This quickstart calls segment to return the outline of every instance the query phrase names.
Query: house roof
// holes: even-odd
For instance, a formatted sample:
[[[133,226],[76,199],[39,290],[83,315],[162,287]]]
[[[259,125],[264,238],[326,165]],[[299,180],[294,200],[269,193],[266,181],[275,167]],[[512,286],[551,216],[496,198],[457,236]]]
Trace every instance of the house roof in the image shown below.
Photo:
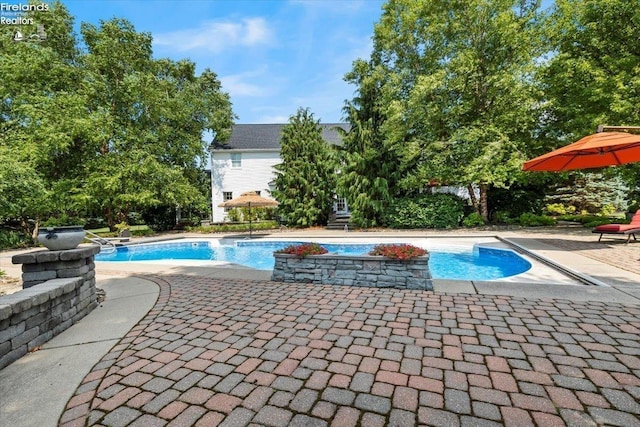
[[[279,149],[282,129],[286,124],[235,124],[233,128],[231,136],[224,144],[218,142],[214,140],[211,146],[211,150],[225,150],[229,149],[238,150],[254,150]],[[351,128],[348,123],[319,123],[322,130],[322,136],[324,140],[333,145],[337,145],[341,144],[341,137],[336,128],[337,127],[347,131]]]

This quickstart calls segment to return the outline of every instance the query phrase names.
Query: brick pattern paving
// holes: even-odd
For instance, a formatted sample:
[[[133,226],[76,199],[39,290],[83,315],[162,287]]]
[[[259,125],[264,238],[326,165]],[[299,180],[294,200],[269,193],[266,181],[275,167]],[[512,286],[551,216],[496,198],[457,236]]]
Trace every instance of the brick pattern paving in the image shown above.
[[[560,237],[556,234],[536,237],[540,241],[577,254],[635,273],[640,272],[640,242],[632,241],[626,245],[624,240],[620,239],[603,238],[601,242],[597,242],[598,234],[576,234],[568,236]]]
[[[159,299],[153,310],[91,370],[73,396],[59,421],[61,426],[287,426],[469,426],[474,425],[537,426],[640,426],[640,306],[461,294],[445,295],[419,291],[339,287],[213,279],[176,275],[152,278],[162,287]]]

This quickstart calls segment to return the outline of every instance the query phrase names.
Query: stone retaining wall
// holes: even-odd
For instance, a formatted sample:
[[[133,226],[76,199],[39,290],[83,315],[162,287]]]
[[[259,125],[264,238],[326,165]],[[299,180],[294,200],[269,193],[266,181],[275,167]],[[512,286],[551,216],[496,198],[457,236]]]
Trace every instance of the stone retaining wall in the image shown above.
[[[22,271],[23,289],[25,289],[44,282],[51,279],[59,278],[82,277],[86,280],[94,280],[95,274],[94,256],[101,251],[99,245],[92,245],[88,246],[82,246],[75,249],[56,251],[46,250],[40,250],[12,256],[12,264],[22,264]]]
[[[97,305],[97,297],[95,283],[94,256],[101,248],[93,245],[65,251],[38,251],[17,255],[11,259],[14,264],[23,263],[23,290],[6,296],[0,296],[0,370],[49,340],[75,323],[94,309]]]
[[[431,276],[428,264],[429,255],[407,260],[396,260],[384,257],[363,255],[355,256],[329,254],[308,256],[302,258],[288,254],[274,253],[275,264],[271,280],[285,282],[328,284],[335,285],[381,287],[390,287],[402,289],[433,290]]]

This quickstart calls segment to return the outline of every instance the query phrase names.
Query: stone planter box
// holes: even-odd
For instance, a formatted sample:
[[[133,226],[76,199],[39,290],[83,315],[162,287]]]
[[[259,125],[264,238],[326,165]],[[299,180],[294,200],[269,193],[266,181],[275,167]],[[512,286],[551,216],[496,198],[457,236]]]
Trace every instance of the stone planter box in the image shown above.
[[[430,271],[428,263],[429,254],[408,260],[398,260],[379,256],[363,255],[354,256],[330,254],[314,255],[301,258],[291,254],[274,253],[275,264],[272,276],[273,281],[296,283],[309,283],[335,285],[407,289],[433,290]]]

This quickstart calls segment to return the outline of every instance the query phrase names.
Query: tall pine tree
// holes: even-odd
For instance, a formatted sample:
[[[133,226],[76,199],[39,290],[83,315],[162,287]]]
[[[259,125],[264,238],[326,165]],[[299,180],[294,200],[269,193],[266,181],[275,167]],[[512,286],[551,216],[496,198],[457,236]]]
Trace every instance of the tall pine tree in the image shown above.
[[[315,225],[326,224],[330,213],[335,183],[335,171],[333,158],[330,148],[322,138],[322,131],[318,121],[314,120],[313,114],[307,109],[299,108],[295,116],[291,116],[288,124],[283,128],[281,140],[281,156],[282,162],[274,167],[277,173],[274,196],[280,203],[279,208],[280,214],[285,218],[289,225],[302,227]]]
[[[354,62],[353,69],[344,77],[347,82],[357,85],[358,89],[357,96],[346,104],[344,111],[350,124],[350,131],[346,133],[341,151],[338,179],[338,187],[341,194],[345,195],[351,212],[350,222],[359,227],[373,227],[382,225],[384,211],[393,197],[398,195],[399,188],[396,184],[399,178],[399,170],[401,166],[393,149],[388,143],[381,129],[385,121],[381,103],[385,72],[374,57],[371,61],[358,60]]]

